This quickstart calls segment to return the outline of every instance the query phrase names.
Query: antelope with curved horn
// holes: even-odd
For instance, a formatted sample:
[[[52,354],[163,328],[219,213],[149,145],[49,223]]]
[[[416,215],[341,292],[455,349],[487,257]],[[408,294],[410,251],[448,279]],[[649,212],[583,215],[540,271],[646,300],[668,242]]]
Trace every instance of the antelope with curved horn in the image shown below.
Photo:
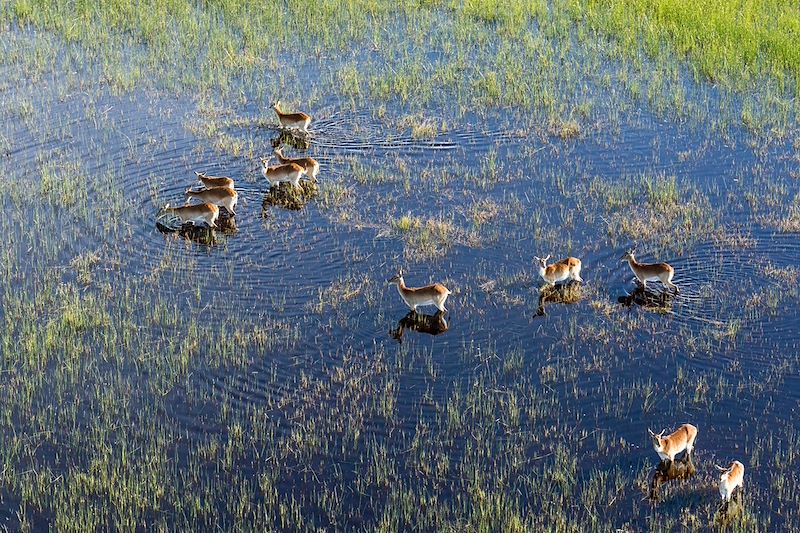
[[[198,179],[204,186],[208,188],[219,187],[225,187],[234,188],[234,180],[229,177],[208,176],[205,172],[200,172],[194,171]]]
[[[581,261],[573,257],[568,257],[556,263],[549,265],[547,263],[551,256],[547,255],[546,257],[542,258],[534,256],[535,261],[538,263],[538,274],[550,285],[555,285],[556,282],[567,280],[573,280],[583,282],[580,276],[580,271],[582,267]]]
[[[743,488],[743,483],[744,467],[741,462],[734,460],[728,468],[724,468],[717,465],[714,466],[721,472],[719,487],[720,494],[723,501],[726,502],[730,501],[734,490],[738,487]]]
[[[311,121],[311,117],[307,114],[302,112],[290,113],[285,113],[280,110],[280,101],[276,101],[272,106],[276,113],[281,127],[289,129],[291,128],[298,129],[304,133],[308,133],[308,127]]]
[[[195,226],[203,222],[211,228],[217,228],[216,222],[219,216],[219,210],[218,206],[212,203],[204,203],[202,204],[189,205],[178,207],[172,207],[168,204],[165,205],[164,210],[176,216],[180,219],[182,224],[190,223]]]
[[[408,307],[416,312],[418,306],[433,305],[441,312],[446,312],[447,310],[444,305],[447,298],[452,292],[443,285],[439,283],[437,283],[417,288],[410,288],[405,285],[402,271],[397,271],[399,272],[387,281],[388,284],[396,284],[399,294]]]
[[[662,460],[674,461],[675,456],[685,450],[688,457],[692,452],[697,434],[697,427],[687,423],[682,425],[675,431],[666,437],[663,436],[666,430],[662,430],[658,435],[648,428],[648,432],[652,439],[654,449]]]
[[[194,190],[190,188],[186,190],[185,195],[189,197],[194,197],[199,199],[204,203],[211,203],[216,205],[225,207],[230,214],[235,215],[235,207],[238,201],[238,194],[234,189],[227,187],[213,187],[198,190]]]
[[[680,292],[677,286],[671,282],[674,275],[674,271],[673,267],[666,263],[640,263],[636,261],[633,250],[629,250],[619,259],[622,261],[627,261],[637,280],[641,283],[642,287],[646,289],[646,282],[659,280],[667,287],[675,290],[676,294]]]
[[[313,179],[316,179],[320,166],[318,162],[313,157],[290,158],[285,157],[281,147],[273,149],[273,153],[282,164],[294,163],[303,167],[308,175]]]
[[[262,173],[269,182],[271,187],[279,184],[283,182],[289,182],[296,187],[300,187],[299,183],[302,176],[306,174],[305,168],[295,163],[292,163],[273,166],[268,165],[270,158],[261,158],[262,168]]]

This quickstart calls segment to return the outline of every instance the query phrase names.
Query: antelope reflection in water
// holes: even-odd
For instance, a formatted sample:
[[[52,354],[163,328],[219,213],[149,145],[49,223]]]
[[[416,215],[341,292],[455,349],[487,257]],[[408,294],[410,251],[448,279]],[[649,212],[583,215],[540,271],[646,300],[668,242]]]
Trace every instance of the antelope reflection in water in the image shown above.
[[[640,285],[632,292],[618,297],[617,302],[625,306],[630,307],[635,304],[647,310],[658,313],[671,313],[675,294],[664,291],[658,293],[649,291]]]
[[[688,479],[696,474],[696,468],[693,462],[691,454],[686,454],[682,459],[678,460],[670,461],[666,459],[661,461],[656,467],[651,483],[649,497],[653,500],[658,500],[658,490],[659,486],[666,482],[678,479]]]
[[[421,333],[429,334],[434,336],[446,332],[449,328],[448,324],[444,317],[444,312],[440,311],[432,315],[423,314],[411,310],[407,315],[400,319],[396,328],[390,331],[391,336],[399,342],[401,342],[406,329],[409,329]]]
[[[733,522],[735,522],[738,516],[743,512],[744,504],[743,494],[741,490],[734,493],[730,500],[725,500],[721,501],[717,510],[715,517],[715,522],[722,527],[726,527]]]
[[[161,220],[156,220],[156,226],[159,231],[164,234],[176,233],[182,237],[201,244],[212,245],[217,243],[217,234],[222,233],[226,235],[235,234],[238,230],[234,216],[221,217],[216,220],[216,229],[188,224],[183,224],[177,227],[167,224]]]
[[[285,130],[280,130],[279,135],[270,140],[273,148],[279,147],[282,145],[286,145],[298,150],[305,150],[309,149],[311,144],[309,140],[306,136],[296,135],[289,131]]]
[[[545,316],[545,304],[573,304],[579,301],[582,296],[581,286],[579,282],[573,282],[563,285],[546,285],[540,289],[539,294],[537,316]]]

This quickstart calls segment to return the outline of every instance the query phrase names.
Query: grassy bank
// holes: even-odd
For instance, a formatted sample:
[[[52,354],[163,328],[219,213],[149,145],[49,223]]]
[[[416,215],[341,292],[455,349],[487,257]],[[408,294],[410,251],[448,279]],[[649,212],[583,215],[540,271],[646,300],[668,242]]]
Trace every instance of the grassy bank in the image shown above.
[[[600,95],[585,84],[603,84],[604,77],[660,108],[690,115],[682,70],[684,64],[697,80],[710,81],[725,91],[746,96],[734,106],[735,121],[753,122],[755,127],[772,121],[785,129],[789,114],[795,114],[800,68],[799,7],[791,2],[693,2],[673,0],[631,2],[571,1],[536,2],[481,0],[396,3],[383,0],[253,3],[232,1],[209,4],[175,0],[168,2],[52,2],[37,0],[13,0],[0,7],[0,21],[3,25],[50,31],[69,46],[55,57],[38,46],[16,58],[33,72],[57,58],[66,72],[89,60],[98,75],[119,92],[150,85],[184,93],[229,91],[244,84],[251,95],[265,98],[294,87],[306,103],[321,96],[302,91],[309,75],[331,79],[331,90],[344,98],[400,99],[416,109],[446,100],[468,109],[514,106],[541,111],[562,122],[593,108]],[[309,56],[329,57],[334,52],[347,52],[340,61],[326,60],[309,68]]]

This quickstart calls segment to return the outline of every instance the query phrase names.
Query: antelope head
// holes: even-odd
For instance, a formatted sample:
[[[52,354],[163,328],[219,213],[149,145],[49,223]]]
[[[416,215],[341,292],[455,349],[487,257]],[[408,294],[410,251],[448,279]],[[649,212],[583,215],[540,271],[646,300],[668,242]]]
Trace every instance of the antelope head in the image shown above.
[[[662,430],[658,435],[648,428],[648,432],[651,437],[653,441],[653,444],[656,450],[660,450],[662,447],[662,442],[663,435],[666,430]]]
[[[395,275],[388,280],[387,281],[388,284],[399,284],[403,282],[403,273],[401,269],[400,269]]]

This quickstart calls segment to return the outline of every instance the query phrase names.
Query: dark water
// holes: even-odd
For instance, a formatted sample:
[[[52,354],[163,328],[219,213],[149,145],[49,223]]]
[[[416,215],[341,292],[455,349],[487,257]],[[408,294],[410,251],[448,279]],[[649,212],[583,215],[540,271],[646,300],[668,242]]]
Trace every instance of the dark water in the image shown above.
[[[795,195],[799,185],[789,174],[796,165],[790,143],[775,143],[765,151],[750,146],[747,132],[737,131],[723,139],[700,127],[641,113],[624,120],[619,131],[597,131],[575,140],[561,140],[531,126],[521,133],[506,113],[465,117],[431,139],[414,139],[409,130],[374,117],[369,107],[352,110],[332,99],[309,111],[314,117],[309,150],[286,149],[287,153],[312,155],[322,163],[318,182],[348,187],[355,201],[344,219],[317,197],[296,211],[261,204],[269,188],[259,172],[257,156],[269,154],[277,128],[260,124],[261,105],[247,104],[231,112],[249,126],[223,119],[219,127],[229,138],[252,142],[253,154],[232,154],[189,126],[205,120],[191,100],[139,94],[127,99],[102,94],[90,117],[80,96],[50,103],[53,135],[36,134],[20,120],[6,120],[1,133],[13,141],[4,166],[14,180],[36,180],[37,158],[79,154],[91,189],[93,176],[112,172],[127,208],[115,228],[98,228],[94,214],[75,220],[65,258],[85,249],[104,249],[123,259],[117,271],[142,282],[165,261],[170,265],[154,280],[153,292],[169,296],[179,312],[194,313],[202,328],[225,322],[267,325],[276,319],[297,327],[296,338],[283,346],[250,352],[243,367],[199,365],[165,398],[160,422],[198,440],[228,431],[214,413],[221,403],[243,416],[263,408],[272,413],[276,433],[283,436],[294,429],[269,399],[298,387],[302,374],[324,382],[331,368],[357,353],[367,362],[376,354],[401,368],[396,386],[396,418],[390,428],[380,415],[364,421],[365,440],[384,440],[391,451],[402,449],[420,421],[436,422],[435,404],[445,404],[455,389],[467,390],[484,370],[498,368],[509,354],[521,353],[520,371],[505,375],[497,369],[498,383],[513,388],[515,380],[543,380],[558,404],[559,426],[567,419],[576,431],[603,432],[630,445],[624,452],[592,452],[592,466],[633,471],[655,461],[645,430],[671,428],[687,420],[700,427],[699,456],[706,463],[749,458],[755,434],[769,427],[794,426],[798,396],[797,378],[798,318],[796,278],[783,278],[773,273],[796,268],[800,254],[796,233],[782,233],[750,208],[745,193],[761,194],[763,175]],[[613,243],[591,204],[582,208],[589,181],[596,176],[613,183],[631,176],[664,173],[706,197],[721,235],[743,234],[747,242],[733,243],[702,233],[671,248],[624,237]],[[165,203],[182,204],[184,189],[197,185],[193,171],[234,177],[241,198],[230,229],[194,240],[185,234],[157,230],[157,212]],[[479,199],[519,207],[515,220],[504,213],[477,231],[480,243],[472,245],[460,238],[438,257],[419,257],[391,227],[391,221],[404,214],[445,219],[467,232],[471,227],[469,209]],[[390,334],[409,312],[386,279],[402,267],[410,286],[442,280],[454,292],[448,301],[447,330],[435,336],[405,328],[401,343]],[[533,255],[580,256],[586,283],[575,303],[546,302],[541,313]],[[664,298],[657,283],[646,300],[633,298],[632,274],[619,255],[639,243],[641,260],[669,261],[681,294]],[[321,292],[351,282],[353,296],[316,308]],[[758,495],[769,489],[766,470],[748,471],[748,483]],[[493,157],[501,177],[485,188],[476,179]],[[370,176],[386,170],[390,179],[359,183],[354,177],[357,164]],[[702,377],[714,401],[690,401]],[[673,386],[680,371],[690,400],[679,402]],[[644,523],[621,506],[609,512],[623,522]],[[541,378],[549,367],[574,368],[552,380]],[[632,390],[648,381],[653,389],[651,400]],[[336,398],[320,396],[316,407],[323,412]],[[620,500],[636,502],[640,495],[631,488]],[[720,379],[731,388],[714,393]],[[607,341],[598,333],[605,328],[613,332]]]

